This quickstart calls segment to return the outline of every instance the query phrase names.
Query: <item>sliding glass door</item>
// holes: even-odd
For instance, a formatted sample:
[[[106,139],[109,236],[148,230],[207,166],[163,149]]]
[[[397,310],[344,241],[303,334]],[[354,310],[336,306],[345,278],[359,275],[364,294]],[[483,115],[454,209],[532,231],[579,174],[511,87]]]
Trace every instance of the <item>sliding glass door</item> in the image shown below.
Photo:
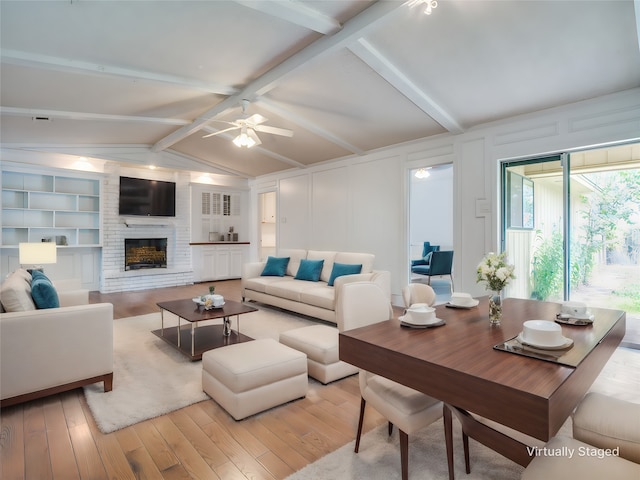
[[[571,300],[586,302],[589,306],[621,309],[627,311],[627,332],[640,340],[640,144],[619,146],[534,159],[505,162],[502,166],[502,248],[507,251],[509,261],[515,265],[517,278],[507,289],[506,294],[513,297],[555,301]]]
[[[530,160],[504,163],[502,171],[503,195],[503,250],[507,250],[509,262],[515,264],[516,279],[507,287],[506,294],[511,297],[562,300],[564,283],[563,254],[565,216],[563,174],[563,166],[560,155]]]

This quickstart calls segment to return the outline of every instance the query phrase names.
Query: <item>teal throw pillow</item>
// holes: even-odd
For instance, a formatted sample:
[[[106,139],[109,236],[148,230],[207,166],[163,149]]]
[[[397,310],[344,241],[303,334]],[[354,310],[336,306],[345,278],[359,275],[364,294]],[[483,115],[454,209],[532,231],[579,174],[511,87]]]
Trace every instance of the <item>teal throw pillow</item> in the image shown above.
[[[59,298],[55,288],[52,283],[44,273],[34,269],[31,273],[32,274],[31,291],[32,298],[35,304],[37,309],[41,309],[56,308],[60,307]]]
[[[269,256],[267,260],[266,264],[260,276],[284,276],[290,259],[290,257],[275,257]]]
[[[348,275],[353,274],[357,274],[361,273],[362,268],[362,264],[348,264],[334,263],[331,275],[328,284],[329,286],[333,286],[336,278],[340,276]]]
[[[424,262],[427,262],[425,263],[430,264],[433,253],[433,251],[430,251],[427,255],[423,257]]]
[[[295,279],[311,281],[315,282],[319,281],[323,266],[325,260],[315,260],[301,259],[300,265],[296,274]]]

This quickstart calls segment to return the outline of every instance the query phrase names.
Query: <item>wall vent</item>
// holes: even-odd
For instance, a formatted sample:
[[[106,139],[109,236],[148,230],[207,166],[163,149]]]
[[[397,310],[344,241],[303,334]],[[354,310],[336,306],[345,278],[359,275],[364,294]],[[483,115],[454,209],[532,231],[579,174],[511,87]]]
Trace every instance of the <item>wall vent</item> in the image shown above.
[[[32,119],[33,122],[50,122],[53,120],[49,117],[45,116],[36,116],[32,117]]]

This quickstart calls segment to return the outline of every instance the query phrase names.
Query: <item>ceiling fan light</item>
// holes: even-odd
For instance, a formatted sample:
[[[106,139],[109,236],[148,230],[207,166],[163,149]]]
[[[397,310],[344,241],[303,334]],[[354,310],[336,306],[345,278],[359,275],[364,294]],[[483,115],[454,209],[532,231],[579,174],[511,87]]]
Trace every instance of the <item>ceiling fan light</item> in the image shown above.
[[[256,142],[247,131],[246,127],[243,127],[240,134],[232,142],[238,147],[245,147],[250,148],[256,144]]]

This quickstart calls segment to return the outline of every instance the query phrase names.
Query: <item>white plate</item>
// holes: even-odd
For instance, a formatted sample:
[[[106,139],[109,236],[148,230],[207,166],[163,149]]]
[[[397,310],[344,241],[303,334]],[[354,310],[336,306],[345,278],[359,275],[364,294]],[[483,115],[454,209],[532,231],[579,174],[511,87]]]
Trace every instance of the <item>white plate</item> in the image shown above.
[[[577,314],[573,314],[559,313],[556,318],[563,319],[571,319],[591,321],[594,319],[594,315],[590,313],[582,314],[584,315]]]
[[[463,305],[450,302],[447,303],[447,306],[454,308],[468,309],[476,306],[479,304],[479,300],[475,299],[474,299],[472,303]]]
[[[438,319],[438,321],[434,323],[426,324],[418,324],[408,323],[401,320],[400,322],[401,326],[410,327],[408,328],[424,329],[428,328],[437,327],[445,324],[445,321],[441,319]]]
[[[523,334],[521,333],[517,336],[517,340],[522,344],[541,349],[550,350],[559,350],[564,349],[569,347],[573,344],[573,340],[569,338],[563,337],[563,341],[561,344],[553,345],[549,345],[535,344],[531,342],[528,342],[523,339]]]
[[[433,321],[425,324],[426,323],[414,323],[410,321],[406,321],[404,320],[405,316],[400,316],[399,319],[402,325],[418,328],[426,328],[440,325],[444,323],[444,320],[437,318]]]

